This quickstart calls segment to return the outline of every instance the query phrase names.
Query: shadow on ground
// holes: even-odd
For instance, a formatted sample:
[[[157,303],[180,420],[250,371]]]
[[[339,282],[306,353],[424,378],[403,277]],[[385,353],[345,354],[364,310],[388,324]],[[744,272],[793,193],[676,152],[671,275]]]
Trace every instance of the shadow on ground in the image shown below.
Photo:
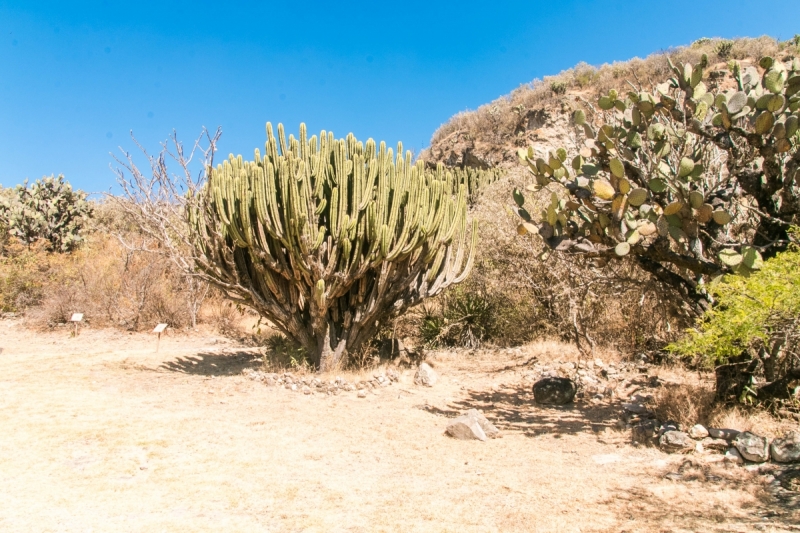
[[[800,529],[797,525],[800,514],[800,492],[794,491],[790,480],[800,477],[800,471],[797,467],[773,465],[769,471],[749,472],[741,467],[719,463],[704,464],[687,457],[679,466],[647,473],[654,477],[633,489],[623,489],[612,492],[603,504],[616,508],[620,519],[621,533],[646,530],[655,532],[692,531],[736,532],[745,531],[796,531]],[[755,497],[738,499],[734,493],[724,500],[702,497],[723,489],[740,491],[743,496],[748,493]]]
[[[448,409],[442,409],[429,405],[421,407],[437,415],[449,417],[459,416],[460,412],[472,409],[480,410],[496,426],[502,430],[520,431],[529,436],[545,433],[556,435],[564,435],[591,432],[598,433],[614,427],[623,409],[618,401],[594,403],[588,402],[577,402],[562,406],[547,406],[536,404],[529,388],[518,387],[500,390],[476,391],[469,391],[465,397],[450,403]]]
[[[230,353],[217,353],[201,352],[195,355],[179,357],[174,360],[165,362],[159,367],[160,371],[178,372],[188,374],[210,376],[230,376],[240,374],[246,369],[250,368],[259,369],[262,365],[261,354],[255,351],[245,351],[241,350]]]

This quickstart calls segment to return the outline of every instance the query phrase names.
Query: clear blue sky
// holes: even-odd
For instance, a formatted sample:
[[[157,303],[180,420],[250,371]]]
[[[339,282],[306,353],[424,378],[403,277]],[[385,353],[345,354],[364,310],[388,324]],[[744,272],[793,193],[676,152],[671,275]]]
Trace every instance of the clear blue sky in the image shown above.
[[[203,126],[224,128],[220,151],[252,155],[254,147],[263,147],[265,121],[283,122],[292,133],[303,120],[314,133],[324,128],[342,136],[352,131],[360,138],[402,142],[416,151],[426,146],[437,127],[458,111],[475,108],[535,78],[553,74],[584,60],[594,65],[629,58],[688,43],[704,35],[725,37],[766,35],[787,39],[800,32],[800,0],[744,1],[675,0],[668,2],[550,1],[432,2],[209,2],[201,0],[58,2],[23,0],[0,0],[0,184],[6,186],[60,172],[73,184],[88,191],[107,191],[114,183],[109,153],[121,146],[131,150],[130,129],[147,146],[153,149],[175,129],[183,140],[190,141]]]

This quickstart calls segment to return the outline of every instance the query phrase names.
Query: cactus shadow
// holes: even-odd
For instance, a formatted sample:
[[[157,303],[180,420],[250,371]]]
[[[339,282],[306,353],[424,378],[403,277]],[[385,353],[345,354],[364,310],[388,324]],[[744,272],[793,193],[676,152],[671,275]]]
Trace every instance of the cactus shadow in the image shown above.
[[[159,367],[160,371],[178,372],[186,374],[208,376],[229,376],[241,374],[245,370],[249,368],[260,369],[263,365],[260,354],[247,351],[235,351],[237,352],[225,353],[201,352],[191,355],[178,357],[172,360],[162,363]]]
[[[588,402],[575,402],[562,406],[549,406],[537,404],[530,389],[519,387],[500,390],[470,391],[467,396],[450,404],[453,410],[439,413],[445,416],[456,416],[462,411],[473,409],[481,411],[498,428],[505,431],[517,431],[531,437],[547,433],[555,435],[584,434],[598,434],[608,429],[614,429],[621,410],[620,401],[604,402],[596,404]]]

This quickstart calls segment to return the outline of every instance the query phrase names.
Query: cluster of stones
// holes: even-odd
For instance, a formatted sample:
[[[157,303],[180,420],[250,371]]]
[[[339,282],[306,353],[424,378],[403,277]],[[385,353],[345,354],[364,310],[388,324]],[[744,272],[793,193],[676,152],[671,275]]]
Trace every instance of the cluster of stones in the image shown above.
[[[670,422],[660,423],[642,402],[623,403],[624,412],[623,419],[632,425],[632,437],[634,442],[648,444],[657,442],[661,449],[669,453],[723,453],[725,460],[738,464],[746,462],[755,463],[764,463],[771,460],[777,463],[800,463],[800,432],[787,432],[783,438],[769,439],[747,431],[741,432],[735,429],[715,428],[706,428],[698,423],[684,432],[678,423]],[[646,401],[647,397],[640,397],[639,400]]]
[[[648,387],[659,386],[658,377],[646,375],[649,369],[645,357],[641,356],[638,362],[606,363],[599,359],[574,363],[554,363],[547,365],[536,364],[526,378],[534,381],[533,388],[534,398],[537,403],[545,405],[564,405],[574,400],[581,401],[599,402],[616,398],[628,398]]]
[[[288,372],[280,373],[270,373],[249,369],[244,372],[245,376],[252,380],[260,382],[270,387],[278,387],[302,393],[306,395],[316,394],[337,395],[343,392],[357,392],[358,397],[366,397],[368,391],[374,391],[391,385],[399,380],[399,374],[391,368],[383,372],[374,372],[372,379],[349,382],[340,376],[329,380],[322,380],[316,377],[298,375]]]

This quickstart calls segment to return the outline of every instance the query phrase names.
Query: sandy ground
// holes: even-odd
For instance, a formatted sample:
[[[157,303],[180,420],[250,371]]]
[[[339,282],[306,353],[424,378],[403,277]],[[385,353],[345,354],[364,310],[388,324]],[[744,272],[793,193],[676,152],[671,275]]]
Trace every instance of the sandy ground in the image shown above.
[[[482,359],[441,356],[433,361],[442,380],[432,389],[413,386],[411,369],[404,372],[400,382],[362,400],[353,393],[308,396],[245,379],[241,370],[258,367],[257,353],[207,335],[167,335],[156,354],[153,335],[86,330],[73,339],[65,328],[48,334],[26,330],[19,321],[2,320],[0,328],[0,532],[264,532],[338,532],[409,531],[439,532],[560,531],[794,531],[800,517],[765,494],[760,476],[722,463],[683,465],[695,474],[673,482],[663,476],[680,468],[686,457],[666,455],[655,449],[632,447],[627,433],[613,428],[619,408],[613,404],[581,404],[561,409],[536,408],[518,365],[542,348],[535,346]],[[470,407],[480,408],[503,432],[502,438],[486,441],[457,441],[443,435],[448,417]]]

